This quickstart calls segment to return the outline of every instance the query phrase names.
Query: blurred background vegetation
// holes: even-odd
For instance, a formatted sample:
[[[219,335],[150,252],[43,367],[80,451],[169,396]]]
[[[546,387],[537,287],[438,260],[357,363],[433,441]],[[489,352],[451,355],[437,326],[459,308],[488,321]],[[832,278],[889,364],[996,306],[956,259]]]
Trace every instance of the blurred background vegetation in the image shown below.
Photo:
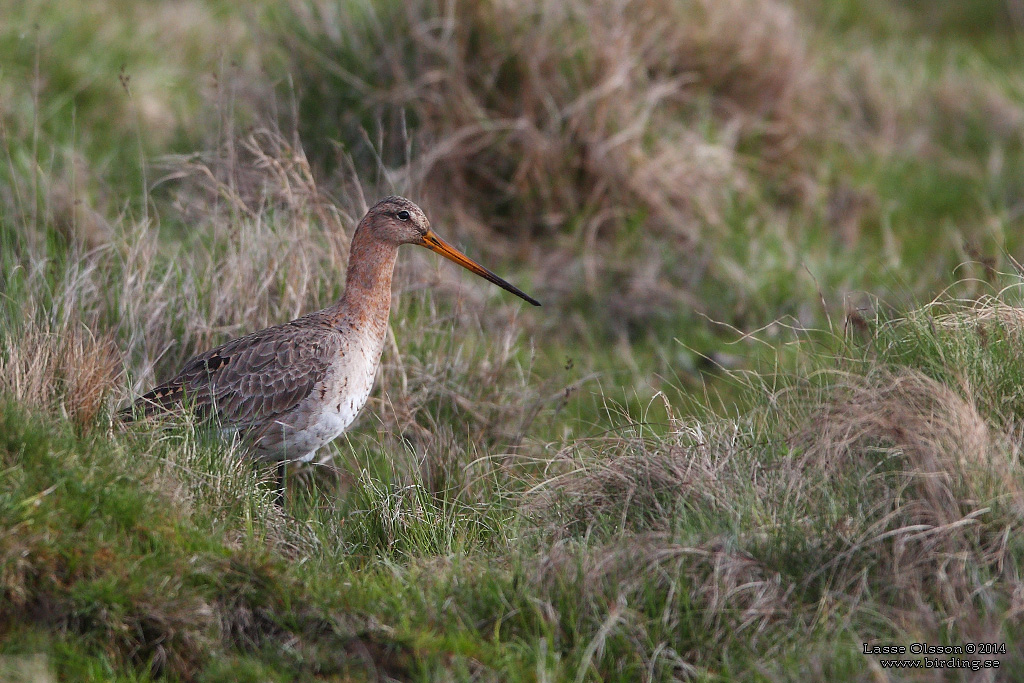
[[[271,127],[307,158],[322,196],[343,206],[357,187],[369,203],[382,193],[403,192],[423,203],[440,230],[543,295],[547,310],[523,323],[538,336],[546,370],[572,360],[649,396],[652,390],[699,390],[710,367],[744,362],[755,349],[732,346],[740,330],[781,334],[779,320],[810,328],[872,314],[876,301],[927,300],[950,287],[968,296],[1000,283],[1021,255],[1021,103],[1016,2],[979,1],[949,7],[917,2],[649,2],[632,3],[249,3],[244,9],[221,3],[86,3],[59,9],[47,3],[10,3],[5,12],[3,108],[8,193],[24,221],[48,212],[70,239],[96,247],[124,217],[158,219],[161,240],[191,240],[199,208],[182,196],[183,179],[196,175],[195,162],[215,167],[217,178],[254,201],[259,172],[240,180],[243,139],[258,127]]]
[[[0,0],[0,359],[7,507],[0,645],[9,653],[51,652],[64,676],[274,677],[377,666],[390,676],[475,678],[600,679],[812,676],[861,672],[860,638],[1011,638],[1019,552],[1007,538],[1020,524],[1018,295],[1024,259],[1024,4],[1018,0],[834,0],[652,0],[164,2]],[[421,203],[439,233],[544,302],[536,311],[422,253],[402,254],[390,343],[371,406],[330,464],[303,474],[291,516],[271,508],[252,469],[223,468],[224,448],[195,431],[127,437],[111,425],[110,412],[194,353],[228,338],[328,304],[341,293],[349,234],[369,203],[394,192]],[[174,510],[155,522],[153,545],[102,541],[103,523],[56,542],[27,514],[40,492],[67,485],[73,473],[86,481],[46,514],[109,517],[111,528],[132,530],[168,490]],[[205,565],[168,574],[148,560],[134,579],[112,569],[156,548],[171,558],[203,555]],[[924,543],[902,598],[891,589],[904,550],[879,550],[881,543]],[[1001,484],[962,470],[964,451],[991,454]],[[622,584],[623,548],[634,545],[651,571]],[[179,599],[141,607],[152,581],[173,580]],[[940,492],[899,478],[941,470],[951,478]],[[813,663],[805,667],[797,631],[817,628]],[[314,645],[328,630],[343,658],[341,665]],[[452,592],[460,596],[453,626],[436,612]],[[756,585],[757,595],[737,606],[722,595]],[[115,473],[138,457],[149,464],[122,482]],[[951,415],[952,437],[921,415]],[[19,427],[43,414],[55,433]],[[291,655],[270,643],[291,638],[301,644]],[[265,601],[267,585],[295,603]],[[593,590],[574,612],[578,582]],[[865,500],[864,480],[888,481]],[[891,470],[881,451],[910,459]],[[946,530],[918,539],[915,524]],[[965,557],[955,572],[936,557]],[[928,581],[956,573],[952,588]],[[121,503],[103,492],[124,485]]]

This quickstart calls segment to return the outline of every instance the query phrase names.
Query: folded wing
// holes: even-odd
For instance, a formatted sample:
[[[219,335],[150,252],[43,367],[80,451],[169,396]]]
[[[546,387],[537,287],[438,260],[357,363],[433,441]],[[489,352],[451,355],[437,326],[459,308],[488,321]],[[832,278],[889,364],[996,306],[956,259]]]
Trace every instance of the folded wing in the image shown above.
[[[148,416],[188,408],[205,417],[215,417],[222,425],[243,430],[263,424],[293,409],[309,396],[326,375],[332,361],[340,352],[340,345],[335,335],[327,334],[322,326],[310,325],[302,318],[289,324],[265,329],[245,337],[238,338],[188,360],[178,375],[141,396],[135,403],[136,410]]]

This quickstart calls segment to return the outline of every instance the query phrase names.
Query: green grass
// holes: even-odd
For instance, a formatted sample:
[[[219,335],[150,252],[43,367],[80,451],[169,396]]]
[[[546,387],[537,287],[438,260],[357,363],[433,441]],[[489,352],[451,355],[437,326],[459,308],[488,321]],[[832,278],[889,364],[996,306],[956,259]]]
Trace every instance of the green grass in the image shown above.
[[[411,465],[414,454],[365,437],[344,447],[352,476],[344,492],[332,476],[294,483],[288,515],[273,508],[267,475],[196,431],[75,434],[66,424],[6,403],[3,414],[4,639],[6,654],[42,653],[60,675],[83,678],[168,676],[263,677],[366,675],[375,667],[401,678],[576,679],[578,673],[625,681],[652,672],[657,680],[688,672],[711,678],[745,677],[754,664],[773,678],[823,670],[848,677],[863,667],[860,642],[1008,642],[1007,668],[1022,657],[1015,622],[997,616],[1009,607],[1023,548],[1014,542],[1022,497],[1015,447],[1016,387],[1021,385],[1019,310],[993,301],[981,307],[929,309],[881,325],[869,344],[849,344],[847,361],[813,353],[771,394],[749,386],[755,408],[740,418],[675,418],[659,430],[621,416],[608,434],[577,441],[543,467],[526,459],[437,491]]]
[[[1006,642],[1000,676],[1024,664],[1018,610],[1024,514],[1021,238],[1024,98],[1013,4],[972,2],[938,10],[927,3],[644,0],[602,15],[586,3],[265,3],[244,11],[217,1],[153,7],[98,0],[74,8],[8,2],[0,39],[0,483],[0,677],[118,680],[844,680],[886,675],[862,644]],[[203,425],[122,426],[115,411],[198,350],[325,305],[340,295],[350,233],[367,200],[397,191],[422,202],[440,233],[545,303],[534,310],[424,254],[401,254],[388,344],[374,395],[357,425],[327,451],[330,461],[290,471],[287,510],[272,505],[271,474]]]

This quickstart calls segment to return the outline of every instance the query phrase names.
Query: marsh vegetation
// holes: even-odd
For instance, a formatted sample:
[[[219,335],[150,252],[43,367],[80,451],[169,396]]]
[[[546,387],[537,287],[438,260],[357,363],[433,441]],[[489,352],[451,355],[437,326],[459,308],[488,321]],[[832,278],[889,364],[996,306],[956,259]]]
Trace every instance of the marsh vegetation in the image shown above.
[[[960,2],[722,0],[338,1],[138,3],[97,0],[79,3],[0,2],[0,516],[0,677],[40,670],[62,680],[821,680],[895,680],[863,644],[1003,642],[1002,673],[1022,667],[1024,593],[1024,306],[1024,81],[1018,0]],[[544,302],[535,310],[423,252],[400,256],[390,338],[371,401],[355,426],[313,465],[293,471],[286,510],[274,506],[273,475],[198,423],[124,428],[115,412],[199,350],[328,304],[341,294],[351,231],[369,203],[394,192],[416,199],[444,236]]]

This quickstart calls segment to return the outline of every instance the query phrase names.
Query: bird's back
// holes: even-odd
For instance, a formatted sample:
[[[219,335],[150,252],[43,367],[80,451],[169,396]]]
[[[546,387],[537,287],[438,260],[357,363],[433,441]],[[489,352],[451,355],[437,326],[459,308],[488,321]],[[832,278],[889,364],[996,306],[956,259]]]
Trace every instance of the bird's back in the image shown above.
[[[258,455],[270,459],[304,459],[345,430],[366,401],[379,358],[379,347],[375,356],[356,332],[346,334],[334,327],[327,311],[318,311],[283,325],[268,328],[231,341],[189,359],[176,376],[138,398],[135,410],[148,416],[189,407],[202,417],[215,418],[224,429],[241,432],[251,443]]]

